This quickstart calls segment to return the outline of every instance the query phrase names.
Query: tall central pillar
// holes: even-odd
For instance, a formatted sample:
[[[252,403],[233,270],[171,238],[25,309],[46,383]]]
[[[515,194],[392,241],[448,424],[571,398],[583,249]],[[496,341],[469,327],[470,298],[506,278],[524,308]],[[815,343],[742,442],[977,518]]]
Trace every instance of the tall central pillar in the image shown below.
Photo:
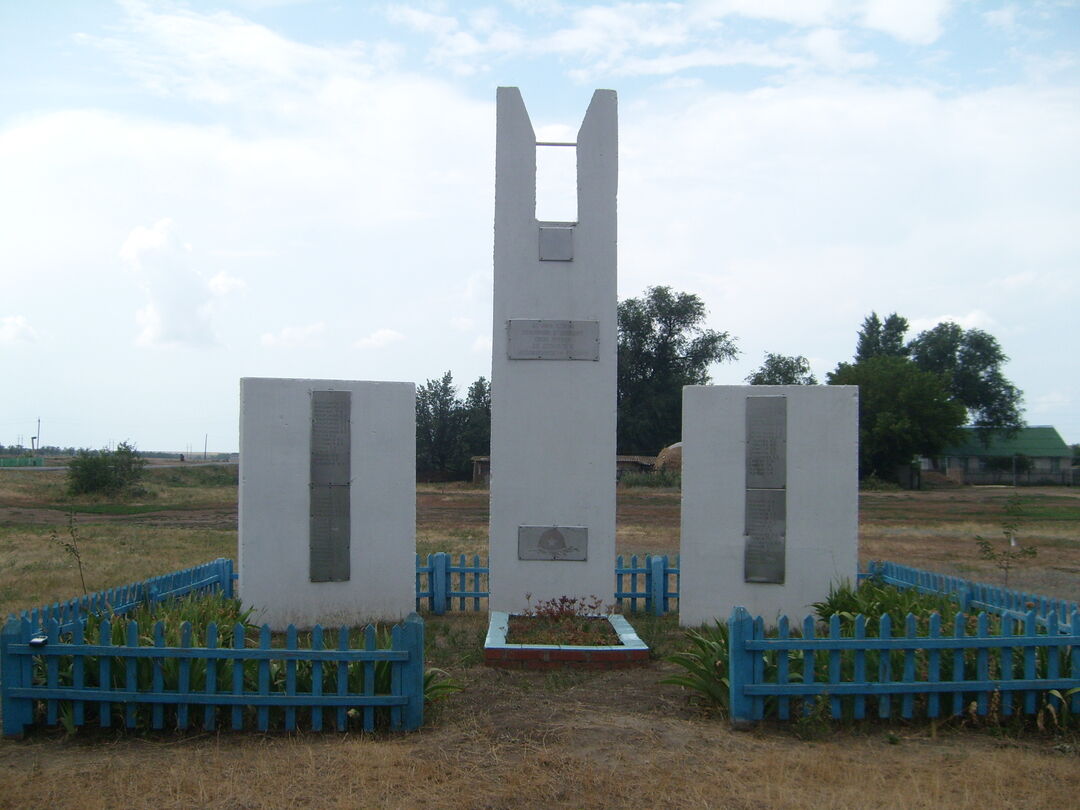
[[[576,148],[578,216],[577,222],[546,222],[536,220],[536,137],[518,88],[497,89],[497,115],[490,514],[490,610],[516,611],[540,600],[564,596],[613,598],[615,546],[617,289],[616,284],[617,102],[614,90],[595,91],[574,144],[548,148]]]

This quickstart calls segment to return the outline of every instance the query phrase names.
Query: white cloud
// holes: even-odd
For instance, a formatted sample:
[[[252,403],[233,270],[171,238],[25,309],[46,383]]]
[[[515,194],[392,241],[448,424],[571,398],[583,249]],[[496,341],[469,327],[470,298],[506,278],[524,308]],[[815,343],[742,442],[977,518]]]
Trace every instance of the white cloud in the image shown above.
[[[225,296],[232,292],[242,290],[246,288],[246,282],[242,279],[231,276],[222,270],[207,281],[210,291],[216,296]]]
[[[475,326],[475,322],[472,318],[461,316],[451,318],[450,324],[455,331],[464,332],[472,330]]]
[[[877,56],[868,52],[854,52],[848,49],[846,42],[847,37],[845,32],[834,28],[818,28],[807,34],[803,41],[805,50],[810,57],[812,64],[820,65],[830,70],[841,72],[872,67],[877,61]]]
[[[951,314],[944,314],[931,317],[909,318],[909,336],[913,337],[920,332],[928,330],[942,323],[951,322],[965,329],[977,329],[988,331],[992,329],[997,323],[996,319],[982,310],[973,310],[961,315]]]
[[[136,340],[140,346],[179,345],[203,346],[215,343],[207,307],[212,294],[209,285],[192,265],[191,246],[181,242],[176,234],[173,220],[164,217],[151,227],[138,226],[131,231],[120,250],[120,256],[133,269],[148,301],[136,314],[136,322],[142,328]]]
[[[29,323],[26,317],[22,315],[0,317],[0,345],[13,345],[19,343],[28,343],[35,342],[38,338],[38,333]]]
[[[325,323],[321,321],[301,326],[287,326],[275,333],[264,333],[260,339],[261,345],[270,348],[315,348],[322,345],[322,337],[326,329]]]
[[[901,41],[922,45],[928,45],[936,41],[942,34],[944,19],[950,12],[953,0],[867,0],[862,22],[866,27],[885,33]]]
[[[1008,5],[998,8],[989,10],[982,13],[983,20],[991,27],[1000,29],[1008,33],[1014,33],[1017,27],[1017,20],[1018,10],[1015,5]]]
[[[395,330],[387,328],[383,328],[377,330],[366,337],[357,340],[354,344],[355,348],[366,349],[380,349],[397,342],[404,340],[404,335]]]
[[[484,335],[476,337],[471,347],[473,353],[490,355],[492,348],[492,338],[488,335]]]

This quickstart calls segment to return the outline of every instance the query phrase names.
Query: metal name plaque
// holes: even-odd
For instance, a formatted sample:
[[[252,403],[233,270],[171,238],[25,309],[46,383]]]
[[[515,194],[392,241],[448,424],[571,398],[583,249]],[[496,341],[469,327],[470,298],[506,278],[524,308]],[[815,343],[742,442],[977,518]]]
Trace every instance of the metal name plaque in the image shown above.
[[[786,398],[781,396],[751,396],[746,398],[746,488],[782,488],[786,486]]]
[[[544,320],[512,319],[507,321],[507,344],[508,358],[512,360],[576,360],[599,361],[599,321]]]
[[[746,398],[746,416],[744,554],[744,582],[783,584],[786,576],[786,445],[787,407],[786,398],[781,396],[752,396]]]
[[[755,536],[784,537],[786,533],[786,490],[771,490],[750,489],[746,491],[745,510],[745,536]]]
[[[752,583],[784,584],[786,564],[785,560],[786,540],[782,537],[753,536],[746,538],[744,562],[744,582]]]
[[[310,462],[309,578],[313,582],[349,581],[350,577],[350,522],[351,434],[350,427],[351,391],[312,391]]]
[[[588,527],[535,526],[518,526],[518,560],[565,561],[587,561]]]

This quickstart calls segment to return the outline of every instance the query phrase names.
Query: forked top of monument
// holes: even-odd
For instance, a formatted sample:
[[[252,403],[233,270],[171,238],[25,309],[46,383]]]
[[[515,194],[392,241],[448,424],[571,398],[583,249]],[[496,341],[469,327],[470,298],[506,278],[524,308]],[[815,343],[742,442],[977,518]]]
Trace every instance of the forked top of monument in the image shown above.
[[[497,92],[496,186],[496,217],[515,219],[523,226],[535,218],[536,182],[536,155],[538,146],[565,146],[575,148],[577,160],[577,212],[608,210],[617,192],[618,135],[617,96],[615,90],[595,89],[574,142],[538,141],[520,91],[515,87],[498,87]]]
[[[599,89],[595,90],[579,131],[577,142],[535,141],[535,136],[527,110],[519,88],[515,87],[497,87],[497,107],[500,126],[505,118],[516,118],[526,126],[532,135],[535,145],[552,146],[580,146],[582,133],[588,126],[597,124],[597,119],[609,118],[613,125],[617,118],[617,92],[609,89]]]

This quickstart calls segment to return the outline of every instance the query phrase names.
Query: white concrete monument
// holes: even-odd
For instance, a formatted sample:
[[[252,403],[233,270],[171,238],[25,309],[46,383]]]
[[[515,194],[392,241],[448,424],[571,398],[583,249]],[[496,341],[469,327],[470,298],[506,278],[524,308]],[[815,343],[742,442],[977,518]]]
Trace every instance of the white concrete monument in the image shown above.
[[[239,592],[243,605],[256,608],[255,620],[281,630],[291,623],[299,626],[356,624],[373,618],[399,620],[415,608],[415,387],[412,383],[258,378],[241,379],[240,483],[239,488]]]
[[[617,321],[616,260],[617,103],[615,91],[595,91],[575,143],[560,148],[577,148],[577,222],[543,222],[536,219],[536,137],[518,88],[498,88],[497,123],[492,390],[490,557],[490,609],[511,612],[525,608],[527,592],[534,601],[567,595],[611,597],[615,548],[616,360]]]
[[[686,627],[729,617],[733,606],[740,605],[771,623],[781,614],[800,620],[811,611],[809,604],[827,597],[830,584],[857,577],[857,460],[858,390],[856,386],[794,386],[687,386],[683,392],[682,493],[680,623]]]

